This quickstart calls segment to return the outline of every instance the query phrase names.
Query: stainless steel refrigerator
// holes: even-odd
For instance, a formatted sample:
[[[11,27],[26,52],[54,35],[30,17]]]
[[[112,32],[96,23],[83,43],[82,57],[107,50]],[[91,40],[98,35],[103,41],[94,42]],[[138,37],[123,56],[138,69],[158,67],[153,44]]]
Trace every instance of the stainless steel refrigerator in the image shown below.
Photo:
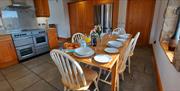
[[[101,25],[103,29],[103,31],[104,33],[109,32],[113,31],[112,30],[112,9],[113,11],[112,7],[113,9],[113,4],[102,4],[94,6],[94,24],[97,25]]]

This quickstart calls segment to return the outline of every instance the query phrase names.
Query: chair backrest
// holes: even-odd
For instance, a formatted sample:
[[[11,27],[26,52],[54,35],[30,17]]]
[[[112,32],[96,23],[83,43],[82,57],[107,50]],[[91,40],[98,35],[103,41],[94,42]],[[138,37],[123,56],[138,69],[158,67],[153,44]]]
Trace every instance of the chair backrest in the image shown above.
[[[129,54],[131,51],[133,45],[134,39],[133,37],[128,45],[128,47],[126,49],[123,60],[123,63],[126,64]]]
[[[82,69],[78,63],[79,62],[77,62],[70,56],[62,51],[55,49],[50,52],[51,57],[58,68],[59,71],[62,77],[62,81],[64,85],[68,86],[70,88],[79,88],[83,86],[86,86],[87,83],[86,82],[84,74]]]
[[[134,41],[132,46],[131,53],[133,54],[135,47],[137,43],[137,41],[140,35],[140,32],[136,33],[136,34],[134,38]]]
[[[80,33],[75,33],[74,35],[73,33],[72,39],[72,43],[78,43],[79,41],[79,40],[83,39],[84,34]]]
[[[113,34],[118,34],[116,35],[122,34],[126,34],[126,32],[124,28],[122,27],[117,27],[119,28],[115,28],[112,33]]]

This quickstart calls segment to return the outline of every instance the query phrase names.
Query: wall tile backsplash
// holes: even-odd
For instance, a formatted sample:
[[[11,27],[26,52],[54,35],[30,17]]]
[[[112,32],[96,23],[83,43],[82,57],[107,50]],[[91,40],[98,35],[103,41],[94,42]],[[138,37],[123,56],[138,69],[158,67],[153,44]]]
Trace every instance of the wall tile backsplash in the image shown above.
[[[1,11],[2,13],[2,19],[4,27],[7,31],[12,31],[20,29],[33,29],[37,28],[37,22],[35,14],[35,11],[34,10],[30,8],[26,9],[16,8],[7,8],[9,7],[5,8]]]

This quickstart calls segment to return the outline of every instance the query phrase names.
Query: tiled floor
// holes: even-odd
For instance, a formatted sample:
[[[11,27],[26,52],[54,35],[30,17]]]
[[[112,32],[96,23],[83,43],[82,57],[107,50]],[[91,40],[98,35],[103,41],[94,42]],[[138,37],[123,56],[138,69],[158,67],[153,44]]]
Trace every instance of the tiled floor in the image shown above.
[[[5,69],[1,69],[0,72],[0,91],[63,91],[63,86],[60,82],[60,75],[57,68],[56,67],[52,61],[49,55],[50,54],[47,54],[34,58],[22,63]],[[120,91],[156,91],[156,85],[154,73],[152,66],[151,57],[152,59],[152,53],[150,48],[138,48],[135,50],[135,54],[132,58],[132,72],[130,75],[126,70],[125,75],[125,79],[124,81],[120,80]],[[103,83],[99,82],[99,85],[100,91],[110,91],[110,86]]]

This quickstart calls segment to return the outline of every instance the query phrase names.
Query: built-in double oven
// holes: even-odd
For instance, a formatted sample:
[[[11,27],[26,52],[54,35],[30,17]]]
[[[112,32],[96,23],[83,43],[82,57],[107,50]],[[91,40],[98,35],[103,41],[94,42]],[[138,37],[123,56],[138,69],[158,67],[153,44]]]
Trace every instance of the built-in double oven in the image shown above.
[[[12,35],[13,39],[16,49],[16,50],[19,60],[21,60],[31,57],[35,55],[35,49],[33,41],[33,37],[31,32],[23,32],[19,33],[13,33]]]
[[[21,60],[32,57],[39,54],[44,53],[49,51],[48,41],[47,39],[47,35],[45,31],[45,30],[38,29],[34,29],[30,31],[25,31],[17,33],[13,33],[12,35],[13,39],[16,49],[16,50],[19,60]]]
[[[33,39],[35,47],[36,54],[39,54],[49,51],[48,41],[46,32],[44,30],[40,30],[38,31],[34,31],[32,32],[33,36]]]

